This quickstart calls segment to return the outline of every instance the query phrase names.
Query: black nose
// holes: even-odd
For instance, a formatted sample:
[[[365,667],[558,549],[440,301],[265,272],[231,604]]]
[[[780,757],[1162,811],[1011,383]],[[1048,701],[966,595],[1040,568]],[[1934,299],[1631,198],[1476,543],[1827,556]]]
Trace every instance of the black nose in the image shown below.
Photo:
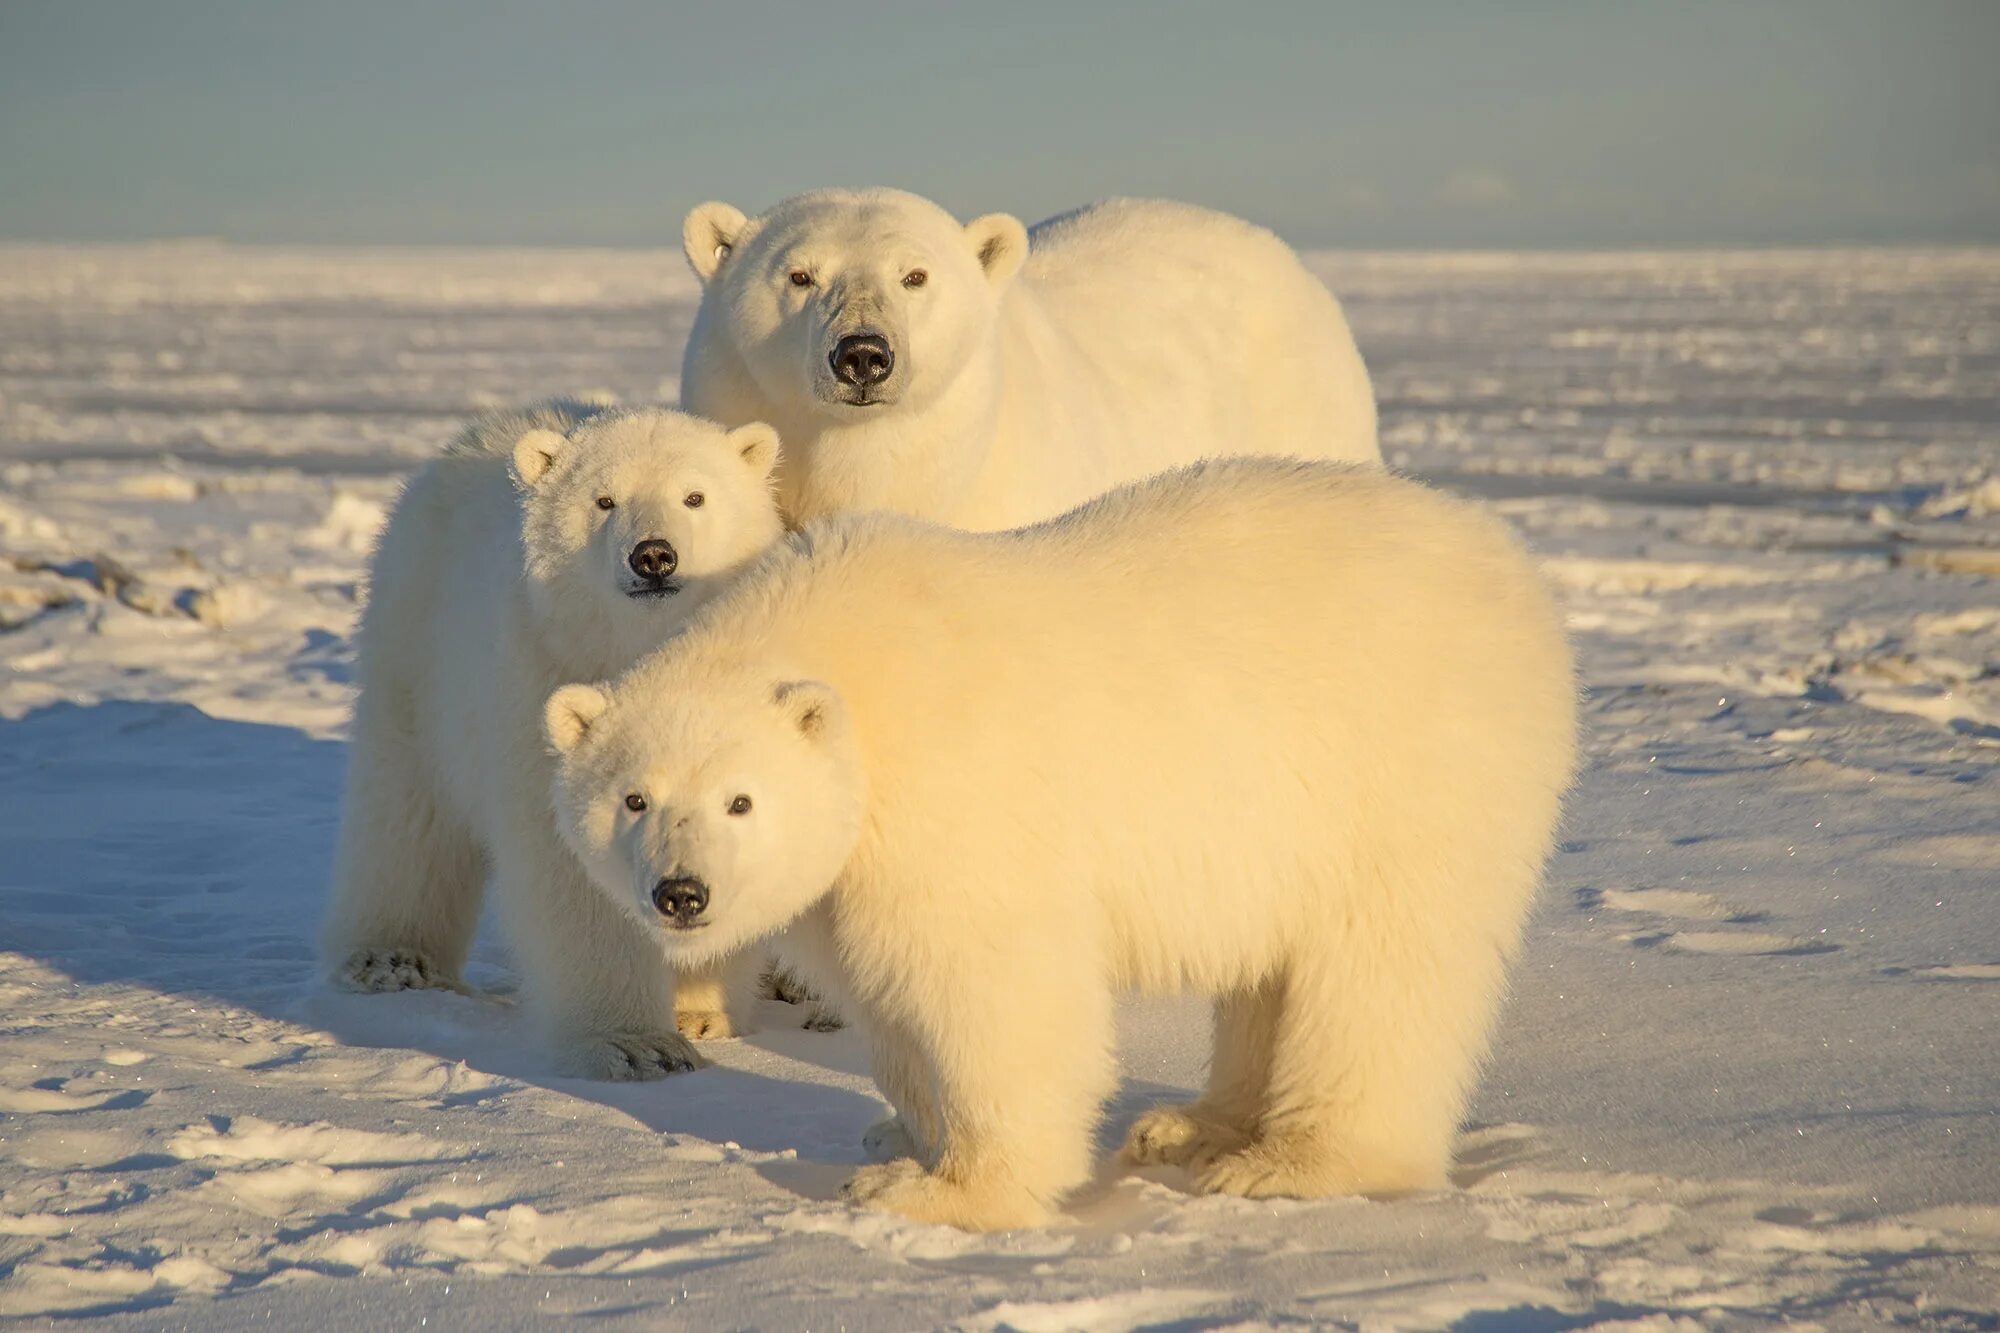
[[[657,910],[663,915],[683,924],[689,923],[703,912],[708,904],[709,894],[707,886],[697,879],[690,877],[664,878],[655,886],[652,897]]]
[[[842,337],[829,355],[829,363],[836,377],[848,385],[862,387],[875,385],[888,378],[893,368],[894,358],[888,341],[879,335],[864,334]]]
[[[662,539],[648,539],[639,543],[630,553],[628,564],[634,573],[651,582],[659,582],[670,576],[677,567],[677,553],[670,543]]]

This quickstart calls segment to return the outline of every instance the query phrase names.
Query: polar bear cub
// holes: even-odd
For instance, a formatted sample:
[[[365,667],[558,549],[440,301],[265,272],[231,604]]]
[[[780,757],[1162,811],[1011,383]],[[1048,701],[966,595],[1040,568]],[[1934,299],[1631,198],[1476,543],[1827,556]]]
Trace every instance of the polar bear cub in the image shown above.
[[[755,997],[755,958],[674,980],[653,937],[595,893],[558,837],[549,800],[551,761],[540,731],[541,701],[565,679],[614,674],[660,643],[737,568],[766,548],[782,531],[768,479],[779,446],[766,425],[728,430],[673,411],[613,412],[562,402],[482,419],[409,482],[376,550],[359,643],[360,682],[324,950],[338,980],[365,990],[457,986],[489,873],[530,1005],[567,1074],[615,1079],[648,1078],[700,1063],[679,1029],[701,1037],[744,1026]]]
[[[1183,1164],[1204,1191],[1297,1196],[1439,1188],[1573,769],[1576,726],[1572,664],[1556,606],[1511,530],[1471,505],[1370,467],[1248,459],[1201,464],[1114,492],[1058,520],[1005,534],[969,534],[880,514],[810,524],[615,684],[559,689],[546,707],[561,829],[596,883],[686,965],[705,965],[785,927],[777,948],[871,1032],[878,1082],[899,1116],[872,1134],[915,1153],[852,1177],[854,1199],[925,1221],[986,1230],[1039,1223],[1091,1170],[1092,1129],[1114,1080],[1113,993],[1194,990],[1215,996],[1215,1048],[1208,1090],[1191,1105],[1155,1110],[1132,1130],[1129,1159]]]
[[[964,223],[914,194],[878,189],[801,194],[752,219],[721,202],[698,205],[684,221],[684,249],[704,289],[682,365],[683,404],[725,424],[768,420],[787,443],[779,480],[784,507],[795,523],[850,510],[891,509],[973,530],[1012,527],[1055,515],[1116,485],[1216,453],[1268,454],[1378,462],[1375,398],[1339,303],[1276,235],[1234,217],[1166,201],[1112,200],[1054,218],[1029,231],[1014,217],[996,213]]]

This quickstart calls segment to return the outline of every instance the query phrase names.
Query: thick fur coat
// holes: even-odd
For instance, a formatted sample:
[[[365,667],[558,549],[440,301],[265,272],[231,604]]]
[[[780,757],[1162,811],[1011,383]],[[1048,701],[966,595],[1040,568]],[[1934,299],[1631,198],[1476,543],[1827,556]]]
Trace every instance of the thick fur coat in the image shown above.
[[[1156,1109],[1132,1129],[1129,1158],[1187,1166],[1202,1189],[1256,1197],[1440,1187],[1575,764],[1574,672],[1557,607],[1511,529],[1471,505],[1369,467],[1247,459],[1199,465],[1116,491],[1057,520],[1019,531],[973,535],[890,515],[852,515],[808,525],[616,684],[558,690],[546,707],[563,832],[604,895],[691,965],[724,956],[785,927],[780,953],[870,1029],[879,1083],[898,1113],[873,1139],[910,1157],[863,1169],[849,1185],[856,1200],[926,1221],[983,1229],[1038,1224],[1091,1172],[1092,1127],[1114,1083],[1113,996],[1122,990],[1215,996],[1216,1043],[1210,1087],[1194,1104]]]
[[[407,484],[376,550],[359,638],[357,701],[324,952],[336,978],[364,990],[457,986],[490,875],[527,1000],[564,1073],[610,1079],[651,1077],[700,1063],[676,1025],[695,1035],[725,1035],[748,1024],[759,963],[750,956],[675,980],[651,935],[593,890],[558,835],[548,799],[552,765],[539,725],[542,700],[564,680],[613,675],[662,642],[727,576],[766,548],[782,530],[768,480],[778,444],[766,426],[731,431],[670,411],[611,412],[558,403],[482,419]]]
[[[850,510],[888,509],[971,529],[999,529],[1052,517],[1116,485],[1215,454],[1263,454],[1378,462],[1375,403],[1366,371],[1337,301],[1278,237],[1243,220],[1182,204],[1128,199],[1101,203],[1042,223],[1031,232],[1003,213],[961,224],[928,200],[889,190],[803,194],[751,219],[725,203],[698,206],[684,224],[684,247],[705,288],[682,368],[683,405],[726,424],[770,421],[786,442],[779,482],[785,510],[795,523]]]

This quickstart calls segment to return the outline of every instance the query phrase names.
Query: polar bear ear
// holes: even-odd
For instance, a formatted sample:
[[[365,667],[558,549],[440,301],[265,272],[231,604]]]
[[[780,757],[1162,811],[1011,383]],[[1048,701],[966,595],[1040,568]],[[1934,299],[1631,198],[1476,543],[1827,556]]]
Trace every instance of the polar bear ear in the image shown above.
[[[705,284],[714,276],[733,249],[746,221],[745,215],[738,209],[725,203],[711,201],[696,206],[685,218],[683,230],[684,252],[697,277]]]
[[[780,443],[776,429],[764,423],[753,422],[731,431],[727,437],[729,444],[737,450],[739,455],[759,478],[768,477],[778,458]]]
[[[774,697],[800,734],[810,740],[819,740],[844,721],[844,704],[830,685],[814,680],[783,682],[775,688]]]
[[[566,754],[573,750],[592,726],[608,708],[610,700],[602,690],[594,686],[582,684],[571,684],[560,688],[550,695],[544,707],[544,732],[551,747],[557,754]]]
[[[568,443],[563,435],[544,429],[535,429],[521,436],[514,446],[511,460],[513,472],[518,483],[524,487],[531,487],[539,483]]]
[[[1012,215],[996,213],[983,216],[967,224],[965,230],[974,252],[991,285],[996,289],[1005,285],[1016,273],[1027,256],[1029,245],[1026,227]]]

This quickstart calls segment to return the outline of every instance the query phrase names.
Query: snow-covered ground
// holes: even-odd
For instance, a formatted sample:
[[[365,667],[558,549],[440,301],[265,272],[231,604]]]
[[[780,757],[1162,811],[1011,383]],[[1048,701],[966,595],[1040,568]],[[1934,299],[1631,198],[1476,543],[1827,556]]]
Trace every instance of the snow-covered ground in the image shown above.
[[[565,391],[670,400],[694,291],[677,253],[267,251],[195,245],[121,249],[0,247],[0,1317],[92,1315],[113,1326],[506,1328],[589,1314],[594,1326],[1027,1329],[1322,1325],[1393,1328],[2000,1327],[2000,251],[1324,258],[1377,374],[1396,463],[1488,499],[1534,539],[1568,599],[1585,666],[1590,756],[1462,1151],[1457,1191],[1395,1202],[1260,1203],[1191,1197],[1172,1173],[1104,1178],[1058,1230],[980,1238],[852,1212],[835,1196],[878,1109],[857,1033],[806,1033],[773,1001],[764,1033],[712,1048],[716,1068],[642,1087],[553,1078],[516,1023],[505,955],[483,943],[475,971],[485,996],[328,994],[311,954],[335,817],[358,577],[396,479],[475,409]],[[1200,1079],[1207,1020],[1195,1002],[1145,1002],[1126,1014],[1127,1080],[1105,1131]]]

